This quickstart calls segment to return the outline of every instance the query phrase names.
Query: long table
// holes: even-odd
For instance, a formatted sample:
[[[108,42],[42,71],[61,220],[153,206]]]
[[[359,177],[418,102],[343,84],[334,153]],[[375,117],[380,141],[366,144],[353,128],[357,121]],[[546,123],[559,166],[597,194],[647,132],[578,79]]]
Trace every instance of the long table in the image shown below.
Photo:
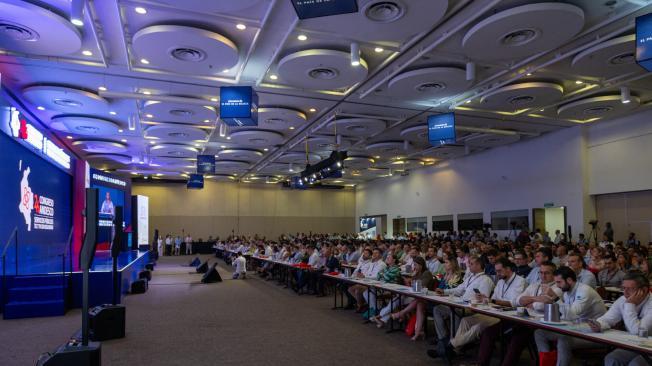
[[[413,292],[410,286],[386,283],[372,279],[346,277],[342,274],[334,275],[323,272],[322,276],[332,281],[362,285],[371,289],[386,291],[397,295],[410,297],[438,305],[443,305],[469,312],[481,314],[501,319],[513,323],[521,324],[533,328],[542,329],[579,338],[598,343],[605,344],[618,348],[634,351],[647,356],[652,356],[652,338],[641,338],[624,331],[610,329],[599,333],[591,332],[587,324],[576,324],[569,322],[563,322],[563,325],[552,325],[543,323],[539,317],[527,316],[519,316],[515,310],[509,311],[503,311],[491,306],[481,305],[476,306],[452,299],[448,296],[440,296],[431,291],[424,293]],[[250,258],[263,262],[267,262],[287,268],[294,268],[291,263],[253,256]],[[335,291],[335,304],[337,304],[337,291]]]

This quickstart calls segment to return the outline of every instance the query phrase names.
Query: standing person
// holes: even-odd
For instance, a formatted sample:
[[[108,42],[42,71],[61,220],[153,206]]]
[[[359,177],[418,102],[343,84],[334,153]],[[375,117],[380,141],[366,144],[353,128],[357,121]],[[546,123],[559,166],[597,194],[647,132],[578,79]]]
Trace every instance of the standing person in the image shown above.
[[[166,235],[165,244],[165,251],[166,255],[172,255],[172,238],[170,234],[168,234]]]
[[[160,235],[157,239],[157,252],[159,256],[163,256],[164,254],[164,248],[163,244],[164,242],[162,237]]]
[[[181,237],[177,235],[175,239],[174,255],[180,255],[180,251],[181,243],[182,242]]]
[[[235,270],[233,274],[233,279],[245,279],[246,277],[246,260],[242,253],[243,252],[238,252],[236,258],[233,262],[233,266],[235,267]]]
[[[192,238],[189,233],[185,238],[185,245],[186,243],[185,250],[185,254],[187,255],[192,254]]]
[[[614,240],[614,230],[613,230],[611,222],[606,222],[605,226],[606,226],[604,233],[603,233],[606,238],[609,242],[613,242]]]

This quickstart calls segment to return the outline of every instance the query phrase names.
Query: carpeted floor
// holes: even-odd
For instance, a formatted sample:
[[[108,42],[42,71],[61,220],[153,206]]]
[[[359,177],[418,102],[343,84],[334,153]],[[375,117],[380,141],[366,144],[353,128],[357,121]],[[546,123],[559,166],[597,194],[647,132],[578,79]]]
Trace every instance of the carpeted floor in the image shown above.
[[[368,365],[431,365],[436,364],[424,353],[428,347],[424,341],[413,342],[401,332],[386,334],[371,324],[363,325],[360,316],[351,311],[331,311],[332,297],[318,298],[311,296],[299,296],[271,281],[266,282],[254,276],[246,280],[230,280],[230,270],[220,261],[219,266],[224,282],[206,285],[199,283],[200,275],[189,272],[195,269],[181,266],[189,262],[190,257],[165,257],[159,260],[147,294],[126,296],[125,301],[127,308],[127,336],[123,339],[104,342],[102,352],[103,365],[113,366],[154,365],[278,365],[299,364],[331,366],[341,364]],[[73,310],[63,317],[13,320],[0,320],[0,366],[34,365],[40,353],[55,349],[80,328],[80,310]]]

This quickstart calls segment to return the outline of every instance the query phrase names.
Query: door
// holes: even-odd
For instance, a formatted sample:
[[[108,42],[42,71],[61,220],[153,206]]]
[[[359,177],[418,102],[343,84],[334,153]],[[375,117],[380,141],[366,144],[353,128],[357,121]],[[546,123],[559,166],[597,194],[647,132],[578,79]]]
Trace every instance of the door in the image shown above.
[[[405,218],[395,218],[397,219],[393,219],[393,231],[392,233],[394,237],[398,236],[400,233],[404,233],[406,229],[406,222]]]
[[[546,231],[545,209],[543,208],[535,208],[534,207],[532,216],[533,218],[533,230],[539,229],[542,234]]]

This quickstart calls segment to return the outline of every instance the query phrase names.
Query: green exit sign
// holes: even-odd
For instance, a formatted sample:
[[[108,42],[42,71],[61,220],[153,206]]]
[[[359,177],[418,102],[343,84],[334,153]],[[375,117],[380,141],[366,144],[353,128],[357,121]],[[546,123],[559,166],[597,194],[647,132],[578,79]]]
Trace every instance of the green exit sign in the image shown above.
[[[555,207],[554,203],[550,202],[546,203],[544,203],[544,208],[551,208]]]

